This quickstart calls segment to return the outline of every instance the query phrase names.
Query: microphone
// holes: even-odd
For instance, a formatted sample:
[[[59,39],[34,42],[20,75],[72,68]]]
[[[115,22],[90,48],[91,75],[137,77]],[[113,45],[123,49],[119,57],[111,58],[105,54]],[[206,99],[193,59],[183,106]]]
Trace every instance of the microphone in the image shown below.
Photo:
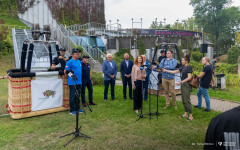
[[[71,71],[67,71],[68,76],[72,78],[77,80],[78,82],[78,78],[74,75],[74,71],[70,70]]]

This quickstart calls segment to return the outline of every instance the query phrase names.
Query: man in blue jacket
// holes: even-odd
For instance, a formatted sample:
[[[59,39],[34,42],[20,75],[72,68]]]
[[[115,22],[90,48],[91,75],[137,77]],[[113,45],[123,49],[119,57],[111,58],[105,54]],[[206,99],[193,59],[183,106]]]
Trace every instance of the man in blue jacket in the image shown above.
[[[134,63],[130,60],[129,59],[129,55],[130,54],[126,53],[124,55],[124,61],[122,61],[120,67],[120,71],[122,75],[121,74],[123,86],[123,100],[126,100],[126,90],[128,84],[129,90],[129,98],[132,99],[132,90],[131,75],[133,64]]]
[[[107,60],[103,62],[102,66],[102,70],[104,74],[104,83],[105,87],[104,92],[104,101],[107,102],[107,97],[109,84],[111,84],[111,97],[113,101],[115,98],[114,88],[115,84],[116,76],[118,71],[117,66],[115,61],[112,61],[112,56],[111,54],[107,54]]]

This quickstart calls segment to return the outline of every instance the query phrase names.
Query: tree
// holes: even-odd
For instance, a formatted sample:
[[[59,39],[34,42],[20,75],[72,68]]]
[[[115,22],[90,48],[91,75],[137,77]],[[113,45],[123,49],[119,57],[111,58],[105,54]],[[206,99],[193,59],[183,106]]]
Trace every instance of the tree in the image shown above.
[[[240,21],[240,12],[238,7],[229,7],[232,1],[230,0],[191,0],[190,3],[194,8],[194,14],[197,24],[203,27],[204,31],[210,34],[210,37],[213,41],[215,45],[215,48],[217,56],[219,56],[220,46],[223,48],[227,44],[229,48],[233,43],[233,42],[228,43],[234,39],[234,38],[232,34],[236,31],[239,25]],[[225,45],[220,44],[221,43]]]
[[[236,41],[239,45],[240,43],[240,33],[236,33]]]

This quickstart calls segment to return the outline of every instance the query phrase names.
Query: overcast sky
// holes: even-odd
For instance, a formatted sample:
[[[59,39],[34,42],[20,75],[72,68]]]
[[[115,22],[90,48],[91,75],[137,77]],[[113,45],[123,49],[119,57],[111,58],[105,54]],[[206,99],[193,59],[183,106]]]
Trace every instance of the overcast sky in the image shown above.
[[[164,20],[162,19],[166,18],[166,23],[169,24],[173,24],[178,18],[181,22],[181,20],[189,18],[193,16],[193,7],[189,4],[190,0],[105,0],[105,9],[106,23],[109,24],[109,20],[111,20],[113,25],[113,23],[117,23],[117,19],[119,19],[119,23],[121,24],[123,28],[130,28],[132,27],[131,18],[133,18],[135,22],[139,22],[141,17],[143,21],[143,28],[149,28],[153,20],[154,22],[155,18],[158,18],[158,22]],[[233,0],[233,4],[232,5],[236,6],[240,6],[240,0]],[[141,24],[136,23],[136,25],[134,22],[134,28],[140,28]]]

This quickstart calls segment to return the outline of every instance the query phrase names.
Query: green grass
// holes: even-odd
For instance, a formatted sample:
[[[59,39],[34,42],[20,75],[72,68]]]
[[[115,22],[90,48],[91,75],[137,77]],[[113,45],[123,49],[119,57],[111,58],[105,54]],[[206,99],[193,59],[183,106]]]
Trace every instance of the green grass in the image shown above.
[[[10,25],[23,26],[27,26],[25,24],[18,20],[20,19],[18,17],[10,16],[4,16],[0,15],[0,20],[4,20],[4,24],[6,25]]]
[[[184,119],[181,119],[177,117],[183,114],[184,110],[181,102],[177,102],[178,106],[177,112],[172,106],[168,110],[163,110],[165,103],[164,97],[159,97],[160,107],[160,112],[167,113],[159,116],[158,120],[154,116],[151,121],[147,118],[144,118],[137,122],[136,121],[137,117],[133,110],[133,101],[129,99],[125,101],[122,100],[122,87],[117,85],[115,91],[116,97],[116,101],[109,100],[106,104],[103,100],[103,86],[94,86],[94,100],[98,105],[92,107],[93,112],[92,113],[86,110],[88,115],[80,114],[80,120],[79,122],[82,127],[81,131],[86,134],[93,137],[93,139],[88,139],[78,138],[73,141],[65,148],[63,146],[72,136],[66,137],[61,139],[58,137],[73,131],[75,127],[75,118],[67,111],[29,118],[18,120],[13,120],[8,116],[0,117],[0,145],[1,149],[75,149],[158,149],[169,149],[180,150],[185,149],[189,150],[194,149],[203,149],[203,147],[196,144],[199,143],[204,143],[205,135],[208,125],[212,118],[219,114],[219,112],[212,111],[208,113],[198,109],[193,108],[194,121],[188,122]],[[8,94],[8,79],[4,80],[0,80],[0,114],[5,114],[6,110],[5,105],[7,104]],[[0,56],[0,74],[1,76],[6,74],[6,70],[12,68],[13,58],[13,54],[12,53],[6,56]],[[156,96],[152,96],[152,112],[156,112]],[[148,103],[143,101],[144,113],[148,113]],[[191,145],[196,142],[195,146]]]
[[[226,87],[228,88],[224,90],[218,89],[216,89],[216,92],[210,88],[209,89],[209,95],[210,97],[219,99],[233,101],[240,102],[239,91],[240,91],[240,87],[236,87],[232,86],[233,87],[228,86],[230,87]],[[193,89],[193,93],[192,91],[193,94],[197,94],[197,90],[199,89]]]
[[[160,116],[158,120],[154,117],[150,120],[146,118],[141,119],[140,121],[136,122],[137,117],[133,110],[133,100],[122,101],[122,86],[116,86],[116,101],[103,102],[103,86],[94,86],[94,101],[99,105],[92,107],[93,111],[91,114],[87,109],[87,115],[81,114],[79,124],[83,126],[81,131],[94,138],[92,139],[86,139],[80,138],[75,140],[68,145],[67,149],[202,149],[202,146],[192,146],[192,143],[204,143],[205,133],[211,119],[220,113],[213,111],[209,113],[204,112],[198,109],[194,109],[194,120],[191,122],[187,122],[186,119],[181,119],[177,117],[184,112],[182,104],[178,102],[179,109],[177,111],[172,107],[167,110],[163,110],[164,103],[164,99],[160,97],[160,112],[168,113]],[[63,144],[69,140],[72,136],[61,139],[58,137],[60,136],[73,131],[75,126],[75,118],[66,111],[57,113],[18,120],[12,120],[9,116],[1,117],[0,136],[0,148],[5,149],[63,149]],[[7,90],[5,86],[6,91],[1,94],[5,95],[0,100],[1,106],[7,104]],[[156,96],[152,97],[152,112],[156,111]],[[148,113],[148,103],[144,101],[144,113]],[[1,108],[1,113],[5,113],[4,112]]]

